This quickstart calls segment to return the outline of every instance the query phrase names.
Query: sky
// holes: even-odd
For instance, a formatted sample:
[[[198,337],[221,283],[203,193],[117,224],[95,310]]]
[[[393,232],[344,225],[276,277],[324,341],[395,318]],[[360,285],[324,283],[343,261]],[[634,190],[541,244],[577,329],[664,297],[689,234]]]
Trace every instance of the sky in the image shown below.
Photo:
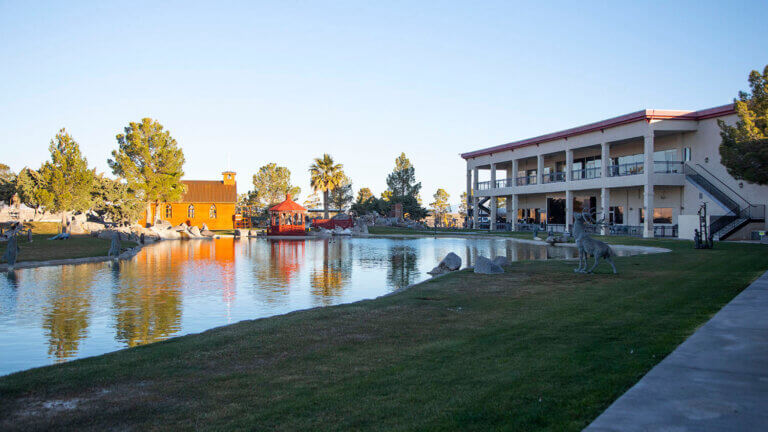
[[[466,187],[465,164],[458,154],[563,129],[643,109],[701,109],[729,103],[747,84],[747,74],[768,64],[768,1],[519,2],[505,1],[409,1],[139,2],[33,2],[0,0],[0,161],[17,171],[26,166],[37,168],[49,157],[48,142],[63,127],[78,141],[91,166],[111,175],[106,161],[117,145],[115,137],[128,123],[148,116],[162,123],[184,149],[186,179],[220,179],[223,170],[236,170],[240,194],[250,190],[252,175],[270,161],[290,168],[293,183],[302,188],[301,201],[310,193],[308,166],[325,152],[343,165],[355,188],[368,187],[379,196],[399,154],[404,151],[414,165],[424,204],[430,203],[437,188],[446,188],[455,204]]]

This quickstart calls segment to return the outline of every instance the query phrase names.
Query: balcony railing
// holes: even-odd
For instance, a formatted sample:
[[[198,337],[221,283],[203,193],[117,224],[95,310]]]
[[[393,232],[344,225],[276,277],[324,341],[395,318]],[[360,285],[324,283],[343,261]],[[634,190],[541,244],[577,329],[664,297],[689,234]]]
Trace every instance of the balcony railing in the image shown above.
[[[485,181],[481,182],[478,182],[477,186],[477,190],[487,190],[491,189],[491,182],[489,181]]]
[[[636,162],[634,163],[628,163],[624,164],[612,165],[608,166],[608,176],[610,177],[625,176],[638,174],[642,174],[644,171],[644,162]]]
[[[515,184],[515,179],[513,178],[507,178],[505,179],[501,179],[496,181],[496,188],[502,188],[513,187]]]
[[[601,167],[591,167],[587,168],[579,169],[572,171],[572,175],[571,180],[579,180],[599,178],[601,177]]]
[[[516,180],[517,187],[518,186],[533,185],[537,184],[537,176],[533,175],[529,176],[519,177]]]
[[[683,173],[683,161],[654,161],[654,173]]]
[[[544,174],[542,176],[542,183],[549,183],[564,182],[566,179],[565,172],[552,172],[554,173],[550,173]]]

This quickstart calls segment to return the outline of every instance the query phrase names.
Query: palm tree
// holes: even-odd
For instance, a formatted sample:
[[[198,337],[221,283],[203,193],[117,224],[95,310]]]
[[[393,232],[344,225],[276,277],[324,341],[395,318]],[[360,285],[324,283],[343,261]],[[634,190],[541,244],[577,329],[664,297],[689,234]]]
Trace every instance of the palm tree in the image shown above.
[[[315,158],[314,163],[310,166],[309,170],[311,177],[311,185],[314,191],[323,191],[323,196],[324,219],[328,219],[328,212],[329,192],[341,185],[344,179],[343,165],[335,163],[330,154],[323,154],[322,158]]]

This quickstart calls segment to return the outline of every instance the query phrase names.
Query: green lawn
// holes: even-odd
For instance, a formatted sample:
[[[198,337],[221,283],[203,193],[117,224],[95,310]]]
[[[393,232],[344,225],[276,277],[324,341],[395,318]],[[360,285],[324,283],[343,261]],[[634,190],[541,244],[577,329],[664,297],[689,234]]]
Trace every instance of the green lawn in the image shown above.
[[[96,256],[106,256],[111,243],[109,240],[105,240],[85,235],[74,235],[68,240],[46,240],[54,234],[33,234],[33,239],[32,243],[26,242],[26,236],[21,237],[18,244],[20,249],[17,261],[39,261],[74,258],[78,258]],[[7,243],[0,243],[0,257],[4,254]],[[0,263],[6,262],[1,257]],[[123,246],[126,247],[127,243],[123,241]],[[130,242],[130,246],[135,245]]]
[[[579,431],[768,267],[768,248],[753,244],[718,244],[716,250],[693,250],[689,241],[622,239],[626,242],[672,248],[672,253],[618,258],[619,275],[608,274],[609,268],[604,264],[595,275],[575,275],[573,261],[514,262],[503,275],[477,275],[463,271],[388,297],[346,305],[295,312],[283,316],[240,323],[129,350],[0,377],[0,430],[162,429],[206,430],[526,430]]]

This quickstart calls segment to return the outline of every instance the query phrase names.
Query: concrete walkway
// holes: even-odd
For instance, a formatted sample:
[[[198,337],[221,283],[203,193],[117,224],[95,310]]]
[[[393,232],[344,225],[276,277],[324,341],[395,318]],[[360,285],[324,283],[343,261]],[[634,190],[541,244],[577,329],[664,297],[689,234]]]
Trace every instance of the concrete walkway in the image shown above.
[[[665,431],[669,432],[718,431],[768,431],[768,271],[729,303],[710,320],[617,400],[591,424],[584,431],[603,432]]]

